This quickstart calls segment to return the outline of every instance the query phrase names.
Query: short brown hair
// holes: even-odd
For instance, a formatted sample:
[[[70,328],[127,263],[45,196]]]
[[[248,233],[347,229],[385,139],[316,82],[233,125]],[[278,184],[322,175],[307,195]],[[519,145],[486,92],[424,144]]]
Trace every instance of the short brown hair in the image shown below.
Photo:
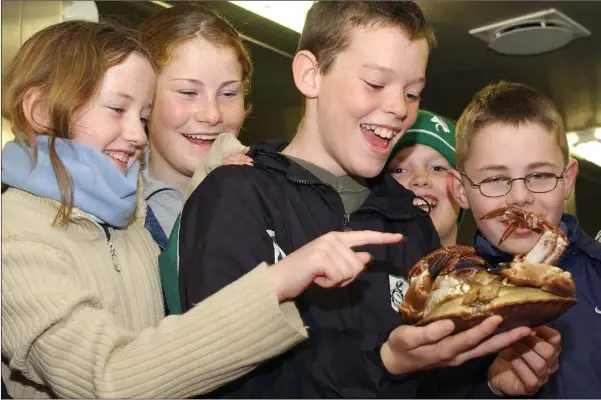
[[[348,47],[351,32],[353,28],[379,25],[399,27],[412,40],[426,39],[431,50],[436,46],[436,40],[432,27],[427,23],[419,6],[412,1],[316,1],[308,11],[297,51],[307,50],[314,54],[319,64],[322,73],[326,74],[333,64],[337,55]]]
[[[34,164],[37,160],[36,136],[42,134],[50,136],[49,145],[49,155],[58,183],[61,196],[61,206],[54,220],[55,225],[64,225],[69,222],[73,201],[73,191],[70,175],[57,154],[55,144],[57,138],[72,139],[74,132],[76,115],[91,99],[99,89],[107,69],[122,63],[132,53],[140,54],[155,68],[151,57],[141,44],[136,31],[112,24],[83,21],[68,21],[52,25],[36,33],[24,43],[7,67],[2,78],[2,115],[9,120],[16,139],[31,149]],[[29,90],[38,90],[49,119],[49,125],[44,132],[38,132],[25,116],[24,101]]]
[[[553,101],[540,92],[524,84],[504,81],[489,85],[477,92],[463,112],[456,124],[456,164],[458,170],[463,171],[472,141],[476,134],[484,128],[495,123],[513,126],[530,123],[536,123],[555,136],[564,158],[564,162],[568,163],[569,155],[569,149],[563,120]]]
[[[175,5],[169,8],[162,9],[154,14],[140,26],[143,44],[147,47],[158,66],[162,68],[169,64],[174,47],[182,42],[197,37],[201,37],[217,46],[227,46],[234,49],[242,68],[242,79],[245,91],[249,93],[253,68],[248,49],[244,44],[237,30],[224,18],[214,11],[201,6],[188,3]]]

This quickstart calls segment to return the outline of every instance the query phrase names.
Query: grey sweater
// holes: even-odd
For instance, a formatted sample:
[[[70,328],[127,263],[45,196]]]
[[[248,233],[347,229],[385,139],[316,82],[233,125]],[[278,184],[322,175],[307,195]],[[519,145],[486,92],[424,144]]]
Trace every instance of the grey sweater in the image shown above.
[[[364,179],[353,177],[347,175],[343,176],[336,176],[330,172],[314,164],[304,160],[289,156],[287,157],[301,165],[315,176],[322,182],[334,188],[339,194],[345,210],[345,214],[350,214],[359,208],[363,204],[370,194],[370,190]]]

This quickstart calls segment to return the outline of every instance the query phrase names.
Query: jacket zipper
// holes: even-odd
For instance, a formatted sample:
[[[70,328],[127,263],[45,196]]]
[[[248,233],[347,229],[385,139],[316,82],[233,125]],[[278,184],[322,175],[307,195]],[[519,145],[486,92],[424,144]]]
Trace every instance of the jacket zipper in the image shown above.
[[[318,185],[325,186],[332,189],[338,197],[344,208],[344,204],[342,198],[338,192],[333,186],[323,182],[316,182],[305,180],[300,180],[289,178],[292,182],[300,184],[309,185]],[[342,226],[344,231],[353,231],[351,224],[350,219],[352,213],[347,215],[346,211],[343,215],[343,222]]]
[[[352,229],[350,221],[350,214],[344,214],[344,223],[343,227],[344,231],[352,231]]]
[[[111,237],[110,230],[108,226],[104,224],[101,224],[101,228],[102,227],[106,237],[108,246],[112,261],[114,269],[118,272],[122,272],[117,262],[116,257],[115,247]]]
[[[382,210],[372,206],[368,206],[364,207],[361,207],[349,214],[345,213],[343,215],[343,231],[352,231],[351,220],[351,215],[364,211],[373,211],[378,213],[384,216],[387,214]],[[326,183],[320,182],[316,182],[304,180],[300,180],[289,178],[292,182],[300,184],[309,185],[320,185],[325,186],[332,189],[336,193],[344,207],[344,204],[340,195],[337,191],[333,186]]]

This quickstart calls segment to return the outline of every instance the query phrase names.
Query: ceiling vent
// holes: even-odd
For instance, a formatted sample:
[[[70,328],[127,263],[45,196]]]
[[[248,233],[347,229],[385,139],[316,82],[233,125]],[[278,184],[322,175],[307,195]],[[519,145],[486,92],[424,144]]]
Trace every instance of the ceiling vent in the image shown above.
[[[470,30],[470,34],[488,43],[490,48],[499,53],[510,55],[531,55],[544,53],[558,49],[566,45],[575,38],[590,36],[591,32],[575,21],[555,9],[549,9],[499,22]]]

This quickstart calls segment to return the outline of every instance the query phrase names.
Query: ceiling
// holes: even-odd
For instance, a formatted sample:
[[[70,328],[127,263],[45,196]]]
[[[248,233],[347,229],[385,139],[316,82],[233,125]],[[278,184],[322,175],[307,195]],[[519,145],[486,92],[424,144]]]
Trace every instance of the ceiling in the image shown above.
[[[601,126],[601,25],[597,22],[601,12],[601,2],[581,1],[550,2],[546,1],[444,1],[420,1],[423,11],[436,30],[440,46],[432,53],[428,73],[428,86],[424,95],[426,106],[443,110],[451,117],[459,116],[463,108],[469,101],[474,92],[488,83],[501,78],[524,82],[542,91],[555,101],[563,115],[568,130],[577,130],[594,125]],[[593,35],[577,39],[563,48],[546,54],[531,56],[504,56],[487,49],[486,43],[468,34],[470,29],[525,14],[551,8],[557,9],[589,29]],[[445,96],[440,96],[441,88],[453,89]]]
[[[598,20],[601,15],[601,1],[418,1],[430,23],[434,26],[439,44],[431,55],[427,75],[428,84],[423,94],[422,106],[456,119],[476,91],[491,82],[502,79],[520,81],[532,86],[551,97],[556,103],[565,120],[567,130],[577,130],[593,126],[601,126],[601,27]],[[202,3],[222,13],[246,36],[250,38],[248,43],[255,67],[250,99],[254,110],[245,123],[242,140],[249,143],[272,138],[289,138],[293,135],[300,116],[301,98],[293,84],[291,72],[291,59],[286,54],[294,54],[298,37],[297,33],[224,1],[210,1]],[[502,56],[488,49],[486,43],[468,34],[468,30],[505,19],[550,8],[559,10],[591,31],[591,36],[575,40],[563,48],[549,53],[533,56]],[[592,236],[601,229],[601,213],[596,212],[601,198],[601,168],[582,160],[576,194],[576,210],[584,230]],[[115,18],[134,27],[162,6],[146,1],[97,1],[101,18]],[[462,226],[461,241],[466,243],[474,229],[473,221],[468,217]]]

